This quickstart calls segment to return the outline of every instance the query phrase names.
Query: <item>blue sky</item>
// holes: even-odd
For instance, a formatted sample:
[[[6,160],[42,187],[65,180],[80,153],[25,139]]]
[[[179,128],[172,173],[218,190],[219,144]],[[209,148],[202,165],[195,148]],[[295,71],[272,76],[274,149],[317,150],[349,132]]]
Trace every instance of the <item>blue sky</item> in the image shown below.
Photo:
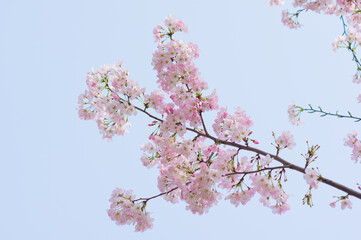
[[[139,114],[131,119],[132,126],[129,134],[107,142],[102,139],[94,122],[79,120],[76,109],[78,95],[84,91],[86,74],[90,69],[121,59],[130,72],[131,77],[149,90],[156,89],[156,75],[150,64],[153,51],[157,48],[152,35],[152,29],[170,13],[183,20],[190,30],[188,34],[177,34],[176,38],[197,43],[200,49],[200,58],[197,64],[211,91],[216,88],[219,98],[219,104],[233,110],[238,106],[247,111],[254,122],[254,137],[260,141],[260,148],[272,152],[272,131],[279,133],[288,129],[294,134],[297,146],[294,150],[281,152],[281,156],[297,165],[304,165],[300,154],[307,152],[306,141],[320,145],[319,158],[314,165],[319,167],[322,175],[354,188],[360,177],[361,166],[350,160],[351,149],[344,147],[342,139],[352,130],[359,130],[359,124],[347,120],[327,118],[322,119],[315,115],[303,115],[304,126],[296,127],[289,124],[286,112],[291,101],[304,106],[311,104],[332,111],[359,113],[356,98],[361,89],[351,81],[354,69],[350,54],[344,50],[334,53],[330,44],[342,31],[342,23],[338,18],[307,13],[301,16],[300,20],[304,27],[295,31],[284,27],[280,20],[282,8],[269,8],[264,1],[84,1],[13,1],[1,2],[0,13],[1,38],[0,55],[2,116],[1,120],[0,215],[0,239],[161,239],[238,238],[317,239],[354,238],[358,235],[360,201],[353,198],[353,210],[331,209],[329,205],[340,192],[322,184],[313,193],[315,207],[302,206],[301,200],[308,188],[300,174],[288,172],[288,181],[285,187],[290,196],[291,211],[282,216],[275,215],[261,205],[256,197],[247,205],[236,208],[223,200],[206,215],[198,216],[186,211],[183,203],[174,205],[159,199],[151,201],[148,208],[155,220],[153,229],[143,234],[133,232],[133,226],[117,226],[107,217],[108,199],[115,186],[134,190],[138,197],[157,195],[157,169],[145,169],[140,162],[140,147],[151,131],[147,126],[149,119]],[[211,126],[215,113],[205,115],[207,124]]]

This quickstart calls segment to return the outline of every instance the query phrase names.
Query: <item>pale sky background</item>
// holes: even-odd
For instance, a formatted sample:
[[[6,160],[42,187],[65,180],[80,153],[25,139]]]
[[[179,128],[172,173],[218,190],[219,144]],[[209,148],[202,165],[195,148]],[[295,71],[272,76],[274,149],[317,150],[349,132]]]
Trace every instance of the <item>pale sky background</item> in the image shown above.
[[[307,151],[305,140],[321,146],[318,161],[312,165],[318,166],[322,175],[353,188],[360,182],[361,165],[350,160],[351,149],[343,146],[343,138],[353,129],[360,132],[360,124],[346,119],[320,118],[316,115],[303,115],[304,126],[296,127],[289,124],[286,112],[291,100],[304,107],[308,104],[319,105],[330,111],[350,112],[360,116],[359,105],[356,100],[361,87],[351,83],[355,68],[350,55],[346,50],[332,51],[331,43],[343,31],[340,19],[311,13],[302,14],[300,19],[304,27],[295,31],[287,28],[281,24],[281,8],[268,8],[265,0],[249,1],[119,1],[22,1],[10,0],[0,2],[0,78],[1,100],[0,217],[0,239],[72,240],[77,239],[97,240],[104,239],[292,239],[357,239],[360,235],[361,201],[351,197],[354,209],[341,211],[339,204],[334,210],[328,204],[344,193],[322,184],[313,193],[315,207],[302,206],[302,199],[308,188],[301,174],[288,172],[288,181],[284,186],[290,197],[291,210],[282,216],[272,214],[270,209],[263,207],[256,195],[248,205],[236,208],[227,201],[222,201],[207,214],[200,216],[185,210],[185,204],[171,204],[160,198],[149,202],[147,208],[155,219],[154,228],[144,233],[134,233],[134,226],[117,226],[106,214],[110,194],[115,187],[134,190],[138,197],[147,197],[157,194],[157,169],[149,170],[142,166],[140,146],[146,140],[151,129],[146,126],[151,121],[141,114],[131,118],[132,127],[129,134],[109,142],[103,141],[95,122],[79,120],[76,109],[78,95],[84,92],[86,72],[122,58],[132,77],[149,90],[156,89],[156,74],[151,65],[152,52],[157,48],[152,35],[152,29],[170,13],[183,20],[190,30],[188,34],[177,34],[175,38],[194,42],[200,47],[200,57],[197,64],[211,91],[216,88],[221,104],[232,111],[238,106],[247,111],[254,122],[254,137],[260,141],[260,148],[271,152],[272,130],[279,134],[284,130],[289,130],[294,134],[297,144],[296,149],[282,151],[281,156],[298,165],[304,164],[301,154]],[[210,129],[215,113],[206,114],[206,123]]]

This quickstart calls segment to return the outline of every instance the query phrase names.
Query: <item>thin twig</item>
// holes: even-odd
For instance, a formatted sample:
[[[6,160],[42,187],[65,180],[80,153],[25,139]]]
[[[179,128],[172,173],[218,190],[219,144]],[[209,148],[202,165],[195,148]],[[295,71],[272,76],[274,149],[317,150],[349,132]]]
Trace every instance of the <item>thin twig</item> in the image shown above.
[[[353,116],[348,110],[348,115],[342,115],[338,113],[338,111],[335,112],[337,113],[325,112],[319,105],[318,109],[313,108],[309,103],[309,108],[300,108],[300,112],[305,111],[307,111],[309,113],[320,113],[322,114],[321,117],[330,116],[335,116],[339,118],[345,118],[354,119],[356,123],[361,121],[361,118],[359,117]]]
[[[147,198],[140,198],[133,200],[133,203],[137,201],[144,201],[145,203],[150,200],[161,196],[164,195],[168,194],[177,189],[179,188],[177,187],[174,188],[166,192],[161,193],[157,195]]]
[[[290,168],[290,166],[286,165],[282,165],[284,166],[270,167],[261,169],[253,171],[241,172],[234,172],[222,175],[223,176],[229,176],[239,174],[248,174],[261,172],[269,170],[281,169]]]

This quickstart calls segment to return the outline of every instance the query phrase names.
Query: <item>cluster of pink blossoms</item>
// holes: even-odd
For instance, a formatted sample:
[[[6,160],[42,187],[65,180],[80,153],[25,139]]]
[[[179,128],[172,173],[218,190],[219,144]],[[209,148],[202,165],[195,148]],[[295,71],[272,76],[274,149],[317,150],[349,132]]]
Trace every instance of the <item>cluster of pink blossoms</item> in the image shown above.
[[[221,108],[215,121],[213,125],[213,129],[219,139],[232,141],[233,142],[241,143],[243,140],[246,144],[252,132],[250,128],[253,124],[250,118],[246,115],[245,111],[243,111],[239,108],[236,109],[235,113],[231,115],[227,113],[226,108]],[[259,142],[254,142],[257,143]]]
[[[341,209],[343,210],[347,208],[352,209],[352,202],[347,198],[345,199],[340,199],[341,201]],[[333,208],[337,207],[336,206],[337,201],[335,202],[330,203],[330,206]]]
[[[78,107],[79,118],[86,120],[96,120],[99,129],[103,137],[110,140],[115,135],[124,135],[130,125],[128,121],[128,116],[135,115],[137,112],[133,105],[129,102],[141,96],[144,91],[137,83],[129,79],[129,73],[122,65],[120,61],[111,65],[104,65],[96,72],[90,72],[88,73],[86,82],[89,90],[79,96]]]
[[[159,43],[164,39],[163,42],[167,37],[171,38],[174,33],[179,32],[183,32],[187,33],[188,31],[187,27],[182,20],[176,18],[172,15],[170,14],[165,20],[164,25],[163,27],[161,22],[153,31],[153,35],[155,39],[156,42]]]
[[[168,201],[176,203],[180,200],[188,204],[186,208],[194,213],[201,214],[205,213],[223,197],[236,206],[245,204],[257,194],[261,195],[259,201],[274,213],[281,214],[289,210],[288,197],[281,184],[285,166],[272,167],[275,161],[269,154],[256,154],[251,157],[239,155],[241,147],[248,147],[250,143],[259,144],[256,140],[250,139],[252,122],[245,112],[238,108],[230,115],[224,107],[220,109],[213,125],[214,136],[208,132],[202,113],[218,109],[218,99],[216,93],[206,94],[208,87],[206,83],[200,76],[198,69],[193,62],[199,56],[198,47],[194,44],[172,39],[176,31],[186,31],[187,28],[182,21],[171,15],[165,20],[165,26],[159,25],[154,29],[154,35],[158,44],[157,49],[153,55],[152,64],[157,73],[158,82],[160,89],[147,94],[143,88],[129,78],[129,74],[121,63],[103,66],[96,72],[89,73],[87,79],[88,90],[80,96],[78,109],[80,118],[87,120],[92,119],[96,121],[104,138],[110,139],[115,135],[123,135],[129,123],[127,117],[140,111],[154,120],[148,125],[156,129],[149,137],[149,142],[143,144],[141,161],[147,168],[154,167],[159,168],[158,187],[162,194],[149,198],[135,199],[132,193],[118,188],[114,190],[110,199],[111,205],[107,215],[118,224],[135,224],[136,231],[143,231],[152,227],[153,220],[146,211],[146,202],[155,197],[162,196]],[[295,145],[293,135],[288,131],[284,131],[279,137],[275,138],[277,156],[283,148],[292,149]],[[310,184],[317,187],[317,182],[306,168],[305,180]],[[140,106],[136,106],[136,100]]]
[[[302,124],[303,122],[300,120],[299,115],[299,111],[298,113],[296,107],[297,107],[295,103],[291,103],[291,105],[289,105],[288,112],[289,120],[292,124],[297,126]]]
[[[357,133],[354,131],[352,131],[352,132],[348,134],[346,138],[344,140],[344,145],[347,146],[351,147],[353,149],[351,157],[351,159],[355,161],[356,164],[361,156],[361,143],[357,138]]]
[[[341,0],[293,0],[293,6],[298,8],[303,11],[312,11],[321,14],[333,15],[338,16],[345,16],[347,22],[351,29],[350,31],[353,32],[354,30],[359,31],[361,28],[361,19],[359,10],[361,6],[361,1]],[[280,0],[271,0],[266,3],[271,6],[279,6],[284,4],[284,1]],[[295,28],[294,24],[299,26],[298,22],[293,24],[287,21],[283,21],[287,27]],[[294,17],[298,18],[298,12],[294,14],[289,14],[290,19]],[[290,13],[286,9],[282,14],[282,19],[286,18],[285,13]]]
[[[271,0],[266,3],[270,6],[279,6],[284,4],[284,1],[282,0]]]
[[[150,217],[149,213],[145,212],[145,202],[135,202],[135,195],[132,194],[132,191],[126,191],[119,188],[116,188],[113,192],[109,201],[111,202],[110,209],[107,210],[109,217],[119,225],[128,225],[135,224],[135,231],[139,232],[143,232],[148,229],[152,228],[154,219]]]
[[[286,9],[282,11],[282,15],[281,20],[284,25],[292,29],[296,29],[301,27],[302,25],[298,22],[297,17],[298,19],[298,15],[292,14]]]

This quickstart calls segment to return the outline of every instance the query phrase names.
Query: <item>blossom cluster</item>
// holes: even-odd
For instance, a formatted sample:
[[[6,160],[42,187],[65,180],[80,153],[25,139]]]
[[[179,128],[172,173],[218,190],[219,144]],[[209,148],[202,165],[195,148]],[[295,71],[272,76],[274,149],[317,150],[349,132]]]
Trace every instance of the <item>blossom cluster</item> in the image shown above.
[[[164,25],[163,27],[161,23],[153,30],[153,35],[155,39],[156,42],[158,43],[162,42],[162,39],[168,37],[171,39],[173,34],[177,32],[183,32],[187,33],[188,32],[188,28],[187,27],[182,20],[176,18],[172,15],[169,15],[165,20]]]
[[[247,143],[248,139],[252,132],[250,128],[254,124],[247,114],[239,108],[237,108],[234,114],[228,114],[225,108],[221,108],[215,120],[213,125],[213,129],[219,139],[232,141],[239,143],[243,141]]]
[[[352,209],[352,204],[351,200],[347,197],[339,197],[339,199],[337,201],[330,203],[330,205],[333,209],[334,208],[336,207],[336,203],[339,201],[341,201],[341,209],[343,210],[347,208],[350,209]]]
[[[359,159],[361,156],[361,142],[357,137],[357,133],[354,131],[352,131],[352,132],[348,134],[346,138],[344,140],[344,145],[347,146],[351,147],[353,149],[352,152],[351,159],[355,161],[355,163],[358,163]]]
[[[284,4],[284,1],[282,0],[271,0],[266,3],[270,6],[279,6]]]
[[[303,123],[300,119],[299,115],[300,111],[301,110],[297,109],[298,107],[294,104],[296,103],[291,103],[291,105],[289,105],[289,107],[287,113],[288,111],[289,120],[292,124],[297,126],[302,124]]]
[[[361,30],[361,19],[359,10],[361,6],[361,1],[335,0],[293,0],[293,6],[298,8],[302,10],[311,11],[321,14],[333,15],[338,16],[345,16],[348,24],[353,29],[357,31]],[[271,6],[279,6],[284,4],[284,0],[271,0],[266,3]]]
[[[114,189],[110,199],[108,200],[111,202],[110,209],[107,210],[108,216],[119,225],[131,225],[131,224],[135,225],[135,231],[139,232],[143,232],[148,229],[152,228],[154,219],[150,217],[149,213],[145,212],[145,202],[141,202],[135,203],[135,195],[132,194],[132,191],[128,191],[118,188]]]
[[[284,25],[292,29],[296,29],[301,27],[302,26],[298,21],[298,14],[292,14],[286,9],[282,11],[282,16],[281,20]]]
[[[144,89],[140,88],[138,84],[130,79],[127,69],[123,67],[121,62],[102,66],[97,72],[88,72],[86,82],[89,89],[79,96],[78,105],[78,111],[80,119],[89,120],[96,120],[99,129],[104,138],[110,140],[115,135],[124,135],[130,125],[128,121],[128,116],[135,115],[137,111],[130,101],[139,97],[143,94]]]

